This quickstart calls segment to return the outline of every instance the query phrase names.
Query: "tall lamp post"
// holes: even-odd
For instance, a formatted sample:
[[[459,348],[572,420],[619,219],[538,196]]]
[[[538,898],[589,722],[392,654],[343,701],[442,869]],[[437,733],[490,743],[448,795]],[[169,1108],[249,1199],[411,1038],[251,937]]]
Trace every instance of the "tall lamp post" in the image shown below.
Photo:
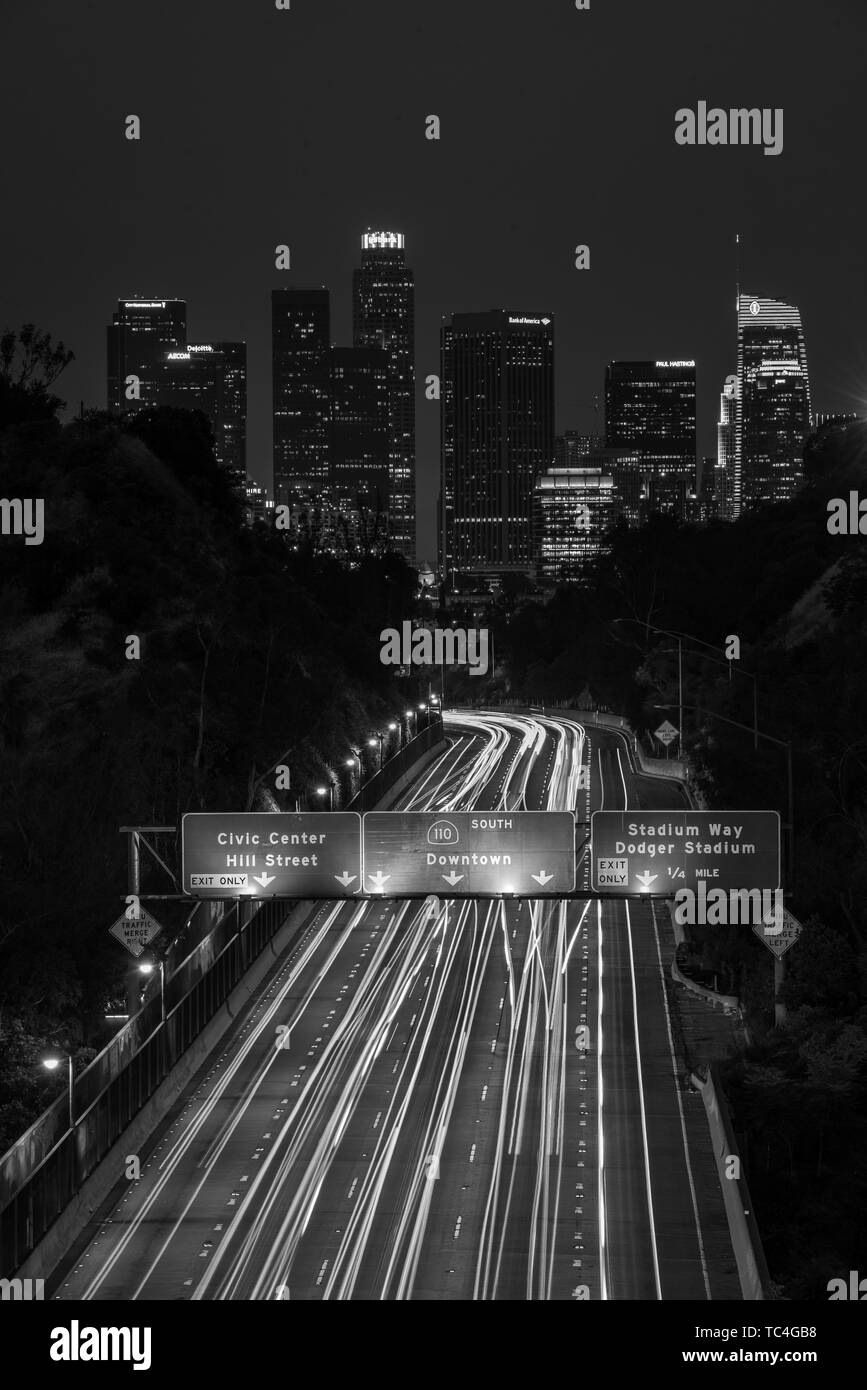
[[[333,811],[334,807],[334,782],[330,781],[327,787],[317,787],[314,793],[318,796],[323,796],[328,795],[329,799],[329,811]]]
[[[675,630],[663,629],[637,618],[620,618],[613,620],[612,624],[633,623],[651,631],[674,638],[678,644],[678,675],[679,693],[678,704],[680,727],[680,749],[682,755],[682,724],[683,702],[682,679],[682,642],[685,640],[706,648],[713,653],[717,653],[719,649],[694,635]],[[753,722],[754,748],[758,750],[758,717],[757,710],[758,688],[758,679],[756,675],[739,667],[734,668],[738,673],[750,679],[753,683]],[[730,681],[733,665],[731,661],[724,662],[717,656],[712,657],[704,656],[706,660],[716,660],[717,664],[728,666]]]
[[[672,637],[678,643],[678,742],[679,756],[683,758],[683,708],[682,653],[682,635],[647,623],[639,619],[619,618],[613,620],[612,626],[623,623],[634,623],[654,632]]]
[[[686,706],[685,708],[717,719],[786,749],[787,769],[787,791],[788,813],[787,834],[787,869],[790,882],[794,879],[794,815],[792,747],[791,741],[780,739],[713,711],[697,706]],[[670,709],[671,706],[660,704],[653,707],[660,709]]]

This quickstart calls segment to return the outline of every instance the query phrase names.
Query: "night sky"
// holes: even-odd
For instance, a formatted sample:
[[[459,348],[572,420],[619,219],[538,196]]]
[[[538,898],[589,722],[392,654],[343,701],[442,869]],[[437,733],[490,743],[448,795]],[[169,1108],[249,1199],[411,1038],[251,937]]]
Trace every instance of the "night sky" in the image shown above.
[[[416,282],[419,556],[434,558],[439,449],[438,406],[423,399],[424,376],[437,370],[441,316],[494,307],[553,312],[556,326],[557,428],[594,429],[593,402],[611,357],[697,359],[700,453],[714,452],[719,391],[735,364],[735,230],[741,233],[741,290],[798,304],[805,326],[814,410],[863,410],[867,393],[867,276],[864,272],[867,4],[862,0],[728,0],[595,0],[587,13],[562,0],[295,0],[285,13],[270,0],[89,0],[72,5],[30,0],[5,10],[0,27],[4,199],[2,327],[33,320],[77,353],[58,386],[68,404],[105,407],[105,329],[120,296],[185,297],[191,341],[244,337],[248,343],[248,473],[271,484],[270,288],[325,284],[332,290],[332,335],[338,344],[351,342],[351,275],[365,226],[404,231]],[[785,108],[784,151],[775,159],[755,147],[681,148],[674,143],[676,108],[709,106]],[[430,112],[442,118],[442,141],[426,141],[423,123]],[[274,246],[291,246],[292,272],[274,269]],[[124,139],[124,117],[141,116],[142,142]],[[576,244],[591,245],[591,271],[574,270]]]

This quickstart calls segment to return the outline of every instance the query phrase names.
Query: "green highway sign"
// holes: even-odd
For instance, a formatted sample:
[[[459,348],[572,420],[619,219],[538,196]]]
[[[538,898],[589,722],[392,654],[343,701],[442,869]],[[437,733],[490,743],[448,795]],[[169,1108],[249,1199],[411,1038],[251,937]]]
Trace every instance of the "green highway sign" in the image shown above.
[[[352,897],[361,890],[361,817],[357,812],[253,813],[189,813],[182,818],[182,888],[186,894],[207,899],[248,897],[325,898]]]
[[[404,812],[367,812],[363,819],[364,867],[364,892],[392,897],[434,894],[451,897],[510,895],[525,897],[557,896],[575,890],[575,823],[572,811]]]
[[[593,891],[614,895],[672,896],[679,888],[695,889],[700,879],[725,890],[746,889],[777,889],[780,885],[780,816],[775,811],[731,811],[707,812],[667,810],[597,811],[591,815],[591,878]]]

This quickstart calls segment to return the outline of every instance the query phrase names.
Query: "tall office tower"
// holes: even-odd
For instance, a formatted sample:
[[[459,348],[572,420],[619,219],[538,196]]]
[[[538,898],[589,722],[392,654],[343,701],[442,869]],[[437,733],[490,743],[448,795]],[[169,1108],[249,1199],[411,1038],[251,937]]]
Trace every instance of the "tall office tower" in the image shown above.
[[[554,362],[553,321],[549,315],[492,310],[486,313],[457,314],[441,329],[441,437],[444,508],[441,563],[448,572],[491,577],[510,572],[533,573],[533,489],[536,476],[552,464],[554,437]]]
[[[279,503],[291,502],[298,494],[308,495],[321,489],[328,482],[328,440],[330,405],[330,303],[328,289],[320,287],[311,289],[291,288],[272,291],[272,353],[274,498]]]
[[[726,520],[734,519],[734,498],[738,489],[738,472],[736,444],[737,381],[728,378],[720,397],[720,416],[717,428],[717,515]]]
[[[333,348],[329,354],[331,373],[331,409],[328,444],[330,466],[328,495],[341,512],[352,514],[354,524],[363,523],[359,541],[382,542],[388,534],[390,490],[390,366],[388,353],[380,349]]]
[[[618,495],[613,477],[594,467],[564,467],[555,465],[537,476],[535,485],[534,509],[536,569],[539,579],[557,582],[585,582],[591,565],[606,549],[605,537],[618,514]]]
[[[202,411],[210,419],[214,437],[215,460],[231,475],[237,487],[246,487],[246,344],[242,342],[218,342],[211,344],[199,344],[167,352],[154,373],[154,400],[150,403]]]
[[[405,239],[403,233],[368,231],[362,236],[362,265],[353,271],[353,343],[355,348],[377,348],[388,353],[389,382],[389,507],[392,546],[413,564],[415,556],[415,375],[414,344],[414,277],[405,260]]]
[[[614,361],[607,365],[605,390],[606,420],[606,444],[608,448],[627,449],[639,455],[641,469],[647,482],[674,475],[686,480],[687,490],[694,488],[696,467],[696,374],[694,360],[661,360],[653,362]]]
[[[117,412],[135,411],[157,403],[154,394],[154,381],[167,352],[186,350],[186,301],[175,299],[149,299],[137,297],[118,301],[118,308],[107,330],[107,409]],[[127,377],[138,377],[138,395],[128,396],[127,390],[135,392],[134,384],[127,384]]]
[[[587,434],[566,430],[564,434],[555,436],[554,447],[554,465],[561,468],[580,467],[591,451],[604,447],[604,436],[596,434]]]
[[[738,346],[735,457],[732,509],[734,517],[765,504],[787,500],[794,494],[803,476],[802,447],[811,427],[811,403],[804,334],[799,309],[775,300],[742,295],[738,299]]]

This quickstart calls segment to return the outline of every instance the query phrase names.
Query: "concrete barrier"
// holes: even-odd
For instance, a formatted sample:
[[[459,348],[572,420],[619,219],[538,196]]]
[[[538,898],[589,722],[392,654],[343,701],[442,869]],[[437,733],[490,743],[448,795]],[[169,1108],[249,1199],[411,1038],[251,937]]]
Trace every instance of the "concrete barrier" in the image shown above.
[[[769,1299],[771,1283],[746,1179],[742,1173],[737,1178],[726,1176],[732,1165],[730,1161],[736,1158],[739,1171],[741,1164],[730,1113],[723,1091],[715,1075],[715,1068],[710,1066],[705,1077],[694,1071],[690,1077],[690,1084],[700,1092],[705,1108],[743,1296],[746,1301]]]
[[[684,974],[673,959],[671,966],[671,975],[674,980],[705,1000],[713,1006],[720,1005],[727,1011],[739,1012],[739,1000],[737,996],[724,995],[707,987],[701,985]]]

